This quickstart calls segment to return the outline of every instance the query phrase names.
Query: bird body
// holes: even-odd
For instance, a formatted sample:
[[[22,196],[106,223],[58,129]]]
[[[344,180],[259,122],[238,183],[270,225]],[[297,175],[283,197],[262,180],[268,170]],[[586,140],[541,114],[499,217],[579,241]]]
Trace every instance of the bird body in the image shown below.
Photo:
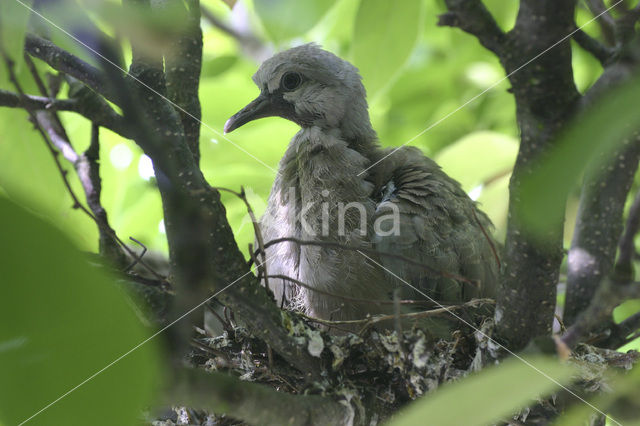
[[[277,115],[298,123],[302,128],[291,141],[281,161],[261,224],[264,241],[290,237],[319,243],[315,246],[286,242],[267,248],[268,267],[270,275],[285,275],[306,283],[311,289],[299,287],[286,279],[269,280],[276,297],[285,299],[290,306],[322,319],[343,320],[363,319],[368,315],[393,313],[393,305],[374,303],[381,300],[389,301],[396,295],[402,298],[434,299],[442,303],[458,303],[475,297],[494,295],[498,269],[488,232],[491,223],[456,182],[416,148],[404,147],[393,151],[381,149],[370,123],[365,91],[356,67],[313,44],[307,44],[278,54],[266,61],[254,76],[254,80],[261,89],[261,95],[227,122],[224,131],[231,131],[253,119]],[[462,276],[467,280],[456,280],[453,276]],[[404,261],[402,257],[413,259],[412,263]]]

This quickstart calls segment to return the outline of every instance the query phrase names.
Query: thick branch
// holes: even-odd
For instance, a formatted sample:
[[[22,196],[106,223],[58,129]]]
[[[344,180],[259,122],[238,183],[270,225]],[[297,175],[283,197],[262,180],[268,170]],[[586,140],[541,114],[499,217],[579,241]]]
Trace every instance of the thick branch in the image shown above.
[[[620,144],[608,163],[596,162],[588,169],[584,177],[578,213],[569,255],[567,289],[565,304],[564,322],[569,325],[575,320],[578,314],[588,306],[602,279],[610,273],[615,260],[616,250],[621,233],[624,206],[637,169],[640,156],[640,136]],[[637,62],[633,60],[632,54],[606,68],[602,75],[594,85],[584,96],[581,108],[597,108],[596,103],[600,96],[629,79],[637,67]]]
[[[193,302],[194,307],[213,292],[220,292],[218,299],[233,310],[244,321],[251,333],[267,341],[276,352],[301,371],[317,376],[321,372],[320,360],[310,355],[305,345],[297,342],[283,326],[283,314],[276,306],[273,299],[250,273],[249,268],[237,246],[218,192],[210,188],[197,166],[193,156],[184,139],[180,118],[170,105],[141,85],[125,85],[119,73],[110,71],[108,64],[105,69],[127,120],[136,125],[134,141],[152,158],[162,199],[172,270],[179,296]],[[143,78],[149,70],[142,64],[137,65],[134,77]]]
[[[209,373],[185,368],[180,373],[167,399],[172,405],[181,404],[191,407],[195,407],[218,413],[223,412],[233,418],[253,424],[281,426],[289,425],[352,424],[349,407],[327,397],[316,395],[293,395],[275,390],[263,385],[242,381],[235,377],[217,372]]]
[[[124,118],[117,113],[105,102],[99,105],[94,104],[90,105],[84,102],[84,100],[76,98],[68,99],[58,99],[42,96],[26,95],[23,97],[16,93],[0,89],[0,106],[36,110],[61,111],[69,111],[78,113],[91,121],[95,124],[109,129],[126,138],[131,138],[131,133],[125,124]]]
[[[575,347],[581,340],[585,336],[590,332],[595,330],[604,322],[609,320],[614,308],[626,300],[636,298],[640,298],[640,283],[635,282],[625,283],[620,283],[605,279],[602,284],[598,289],[590,305],[578,317],[573,325],[569,327],[562,337],[563,342],[571,348]]]
[[[115,96],[108,86],[103,73],[91,65],[85,62],[49,41],[32,34],[27,34],[25,41],[25,51],[32,56],[42,60],[48,64],[53,68],[59,71],[72,76],[83,82],[89,87],[109,100],[117,104]]]
[[[198,164],[200,155],[199,146],[201,111],[198,92],[202,62],[202,32],[200,26],[200,9],[199,0],[188,0],[184,8],[181,3],[175,3],[181,13],[181,18],[182,25],[165,55],[165,69],[167,84],[167,97],[177,105],[185,136],[185,140]]]
[[[438,26],[444,26],[457,27],[470,34],[474,35],[484,47],[493,52],[499,57],[502,51],[505,35],[499,27],[493,17],[483,4],[481,0],[445,0],[448,12],[439,16]]]
[[[536,167],[554,145],[556,136],[575,111],[579,95],[574,83],[571,61],[571,48],[568,36],[574,28],[573,21],[575,0],[522,0],[514,29],[508,34],[501,60],[511,83],[516,101],[517,119],[521,134],[520,148],[510,183],[510,205],[504,256],[503,280],[496,310],[497,335],[513,349],[520,349],[533,337],[550,334],[555,304],[556,288],[562,256],[562,244],[564,205],[562,200],[555,206],[546,206],[545,213],[554,219],[555,226],[536,234],[522,223],[518,213],[523,205],[527,205],[529,195],[521,191],[522,183],[536,171]]]
[[[611,272],[614,263],[618,241],[623,228],[622,221],[624,207],[640,158],[640,140],[633,140],[623,144],[609,163],[594,164],[585,175],[573,239],[569,253],[567,288],[564,318],[565,324],[570,324],[576,319],[577,315],[589,305],[601,280]]]

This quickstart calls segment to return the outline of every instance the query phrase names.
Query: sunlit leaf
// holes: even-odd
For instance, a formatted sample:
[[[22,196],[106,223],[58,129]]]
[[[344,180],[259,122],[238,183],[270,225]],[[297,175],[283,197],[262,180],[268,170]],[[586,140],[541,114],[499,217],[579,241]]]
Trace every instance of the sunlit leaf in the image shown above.
[[[327,12],[335,2],[335,0],[307,0],[303,1],[295,0],[254,0],[255,9],[268,34],[274,41],[278,42],[298,36],[311,29]]]
[[[377,92],[388,84],[406,62],[415,46],[421,25],[423,1],[419,0],[405,0],[398,2],[393,2],[386,0],[367,0],[360,3],[355,23],[353,43],[353,58],[355,65],[359,68],[370,97],[375,96]]]
[[[39,425],[68,424],[121,425],[136,423],[159,381],[158,361],[154,341],[145,344],[110,366],[115,361],[146,339],[148,334],[133,311],[129,297],[116,283],[115,279],[104,275],[67,241],[61,232],[5,199],[0,199],[1,238],[0,243],[0,269],[2,273],[2,285],[0,289],[0,405],[0,423],[17,424],[35,415],[29,424]]]
[[[390,425],[397,426],[421,425],[428,424],[443,426],[484,426],[507,418],[521,408],[534,403],[538,397],[544,397],[558,388],[560,384],[567,384],[573,373],[573,369],[553,359],[536,358],[527,360],[533,367],[517,359],[510,359],[497,366],[488,368],[475,375],[444,387],[414,403],[400,413]]]
[[[205,59],[203,63],[202,68],[201,74],[202,78],[208,78],[215,77],[227,71],[233,67],[236,63],[238,61],[238,57],[234,55],[225,55],[210,59]]]

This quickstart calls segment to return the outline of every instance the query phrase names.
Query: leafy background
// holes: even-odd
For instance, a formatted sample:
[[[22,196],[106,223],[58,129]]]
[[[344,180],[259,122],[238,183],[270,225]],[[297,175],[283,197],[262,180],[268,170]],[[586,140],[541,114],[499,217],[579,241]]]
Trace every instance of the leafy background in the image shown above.
[[[249,54],[231,37],[203,19],[204,59],[200,95],[202,105],[201,166],[210,184],[237,189],[243,185],[257,214],[264,208],[279,160],[297,127],[277,117],[256,121],[226,136],[221,134],[224,121],[259,93],[250,78],[267,54],[306,42],[315,42],[355,64],[360,70],[367,88],[372,121],[383,146],[397,146],[410,142],[440,163],[481,205],[495,223],[495,235],[501,239],[505,233],[508,198],[507,186],[518,144],[514,101],[497,58],[479,46],[476,40],[458,30],[436,27],[437,15],[445,11],[442,0],[304,0],[270,0],[236,1],[202,0],[202,4],[217,18],[258,38],[260,47]],[[94,224],[79,211],[71,209],[72,202],[45,147],[34,134],[24,111],[6,109],[0,110],[0,195],[9,198],[61,230],[82,251],[96,251],[98,237]],[[134,144],[102,129],[101,150],[102,200],[112,224],[122,238],[133,236],[155,251],[166,252],[160,197],[155,187],[149,161]],[[223,193],[228,218],[244,253],[254,236],[244,204],[232,196]],[[574,73],[579,90],[587,90],[603,70],[597,61],[574,45]],[[24,31],[25,11],[9,0],[2,2],[4,39],[20,40]],[[68,112],[61,115],[77,151],[87,148],[91,123]],[[517,9],[516,1],[489,0],[484,2],[504,29],[512,27]],[[110,13],[101,13],[102,8],[116,7],[119,1],[76,0],[85,10],[108,30]],[[569,244],[577,203],[577,192],[568,201],[565,243]],[[51,37],[63,46],[83,56],[83,49],[57,30],[51,28]],[[631,302],[615,311],[620,320],[639,309],[638,303]],[[61,25],[79,15],[56,12],[50,17]],[[591,15],[579,8],[577,24],[585,23]],[[598,26],[592,23],[583,30],[598,36]],[[0,86],[9,88],[4,71],[0,76]],[[75,190],[81,194],[80,186],[71,172]]]

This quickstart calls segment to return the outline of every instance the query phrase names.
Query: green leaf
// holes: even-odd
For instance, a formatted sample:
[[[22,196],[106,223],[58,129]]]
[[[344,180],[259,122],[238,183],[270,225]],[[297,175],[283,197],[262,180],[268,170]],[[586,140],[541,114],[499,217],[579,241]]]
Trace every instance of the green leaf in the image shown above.
[[[491,131],[478,131],[469,134],[440,151],[434,158],[445,172],[459,181],[467,193],[479,185],[490,184],[498,177],[509,174],[514,164],[518,148],[518,142],[515,138]]]
[[[573,373],[573,369],[553,359],[545,358],[533,358],[527,360],[534,368],[517,359],[512,358],[497,366],[488,368],[477,374],[445,387],[404,409],[390,425],[396,426],[423,425],[428,418],[428,424],[443,426],[473,425],[483,426],[507,418],[521,408],[534,403],[535,399],[549,394],[558,388],[557,382],[561,384],[568,383]],[[542,372],[553,379],[546,377]]]
[[[0,289],[0,406],[0,423],[17,424],[35,415],[29,424],[82,424],[103,425],[136,424],[158,384],[159,370],[155,342],[149,342],[122,357],[146,339],[150,332],[144,329],[134,311],[128,295],[118,286],[115,278],[106,276],[94,266],[53,227],[5,199],[0,199],[0,269],[2,273],[2,285]]]
[[[315,26],[333,5],[336,0],[254,0],[255,9],[270,38],[277,42],[293,38],[301,35]]]
[[[238,60],[238,56],[234,55],[223,55],[211,59],[207,59],[203,62],[201,74],[202,78],[209,78],[218,76],[224,73],[230,69],[235,65]]]
[[[611,90],[591,108],[577,118],[569,129],[558,141],[554,148],[550,150],[531,176],[522,183],[522,202],[518,213],[524,223],[534,231],[542,233],[556,226],[556,215],[549,214],[549,209],[563,208],[565,198],[589,164],[597,161],[603,164],[610,160],[611,152],[626,140],[631,133],[638,128],[632,124],[637,122],[637,112],[640,107],[640,80],[636,77],[621,86]]]
[[[374,96],[394,79],[400,70],[407,61],[416,43],[422,20],[422,8],[423,2],[419,0],[405,0],[398,2],[394,2],[386,0],[367,0],[361,2],[356,18],[353,41],[353,62],[359,68],[370,97]]]

